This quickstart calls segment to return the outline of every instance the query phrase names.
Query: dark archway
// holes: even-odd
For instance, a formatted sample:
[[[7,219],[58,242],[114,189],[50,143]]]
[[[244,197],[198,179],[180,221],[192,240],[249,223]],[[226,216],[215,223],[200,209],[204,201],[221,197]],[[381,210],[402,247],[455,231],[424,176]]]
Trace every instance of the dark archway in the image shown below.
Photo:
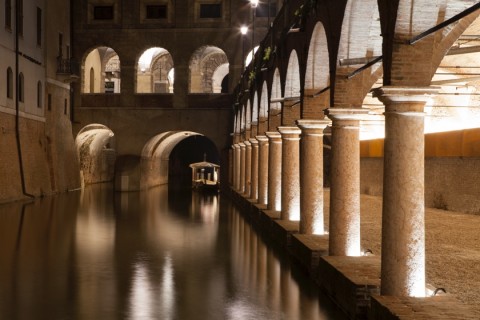
[[[178,187],[182,188],[191,186],[191,179],[192,175],[189,166],[191,163],[203,161],[205,155],[206,161],[218,164],[220,164],[220,155],[214,143],[207,137],[199,135],[194,135],[183,140],[176,145],[171,152],[169,158],[169,174],[168,179],[170,187]]]

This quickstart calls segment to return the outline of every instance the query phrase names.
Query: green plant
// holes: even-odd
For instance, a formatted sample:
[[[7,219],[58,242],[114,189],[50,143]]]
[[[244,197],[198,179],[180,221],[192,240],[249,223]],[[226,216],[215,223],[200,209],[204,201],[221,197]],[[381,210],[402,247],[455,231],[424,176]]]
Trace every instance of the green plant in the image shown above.
[[[269,47],[271,46],[267,47],[264,51],[263,61],[268,61],[270,58],[271,51],[271,47]]]

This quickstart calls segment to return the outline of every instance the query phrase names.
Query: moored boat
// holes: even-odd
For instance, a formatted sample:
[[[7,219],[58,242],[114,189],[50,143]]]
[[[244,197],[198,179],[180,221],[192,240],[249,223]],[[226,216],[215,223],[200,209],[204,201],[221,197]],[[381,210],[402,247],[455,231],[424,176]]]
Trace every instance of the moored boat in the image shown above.
[[[214,163],[203,161],[201,162],[193,163],[188,166],[192,169],[192,188],[200,190],[218,190],[220,185],[219,175],[220,171],[220,166]]]

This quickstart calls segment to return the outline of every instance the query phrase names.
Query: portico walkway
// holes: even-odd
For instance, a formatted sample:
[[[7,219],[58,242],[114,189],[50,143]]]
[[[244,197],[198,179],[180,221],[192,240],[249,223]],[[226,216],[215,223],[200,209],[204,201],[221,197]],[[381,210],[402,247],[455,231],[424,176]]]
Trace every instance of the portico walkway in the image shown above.
[[[361,195],[361,250],[371,249],[373,256],[366,257],[328,257],[328,235],[322,236],[298,234],[298,222],[278,220],[279,215],[271,212],[264,214],[265,208],[252,204],[253,214],[259,209],[258,221],[262,229],[269,229],[267,234],[282,245],[287,245],[287,250],[310,270],[312,276],[335,299],[350,316],[358,315],[362,318],[366,316],[365,311],[358,311],[366,305],[376,305],[367,311],[370,319],[384,319],[389,318],[409,319],[413,317],[420,319],[438,318],[447,319],[480,319],[480,269],[477,264],[480,259],[480,216],[449,211],[427,208],[425,212],[426,230],[426,281],[429,289],[444,288],[447,294],[442,293],[433,299],[417,298],[402,298],[379,296],[381,241],[381,219],[382,201],[381,197]],[[329,190],[325,189],[324,195],[325,229],[328,230],[329,214]],[[349,302],[340,301],[345,297],[356,301],[349,311]],[[374,293],[374,298],[368,303],[366,296]],[[357,296],[348,298],[351,293]],[[362,299],[359,295],[365,295]],[[238,197],[244,201],[243,197]]]

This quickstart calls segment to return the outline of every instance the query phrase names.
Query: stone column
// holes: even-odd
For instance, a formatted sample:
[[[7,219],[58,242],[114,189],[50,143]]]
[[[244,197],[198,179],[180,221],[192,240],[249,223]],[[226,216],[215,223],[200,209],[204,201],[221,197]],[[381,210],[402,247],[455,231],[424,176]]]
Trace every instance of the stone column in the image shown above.
[[[259,143],[258,168],[258,204],[265,205],[268,203],[268,187],[269,165],[269,139],[265,135],[261,135],[256,137]]]
[[[239,193],[243,194],[245,191],[245,169],[246,147],[245,143],[241,142],[239,143],[240,149],[240,160],[239,189]]]
[[[258,170],[259,148],[259,144],[257,139],[256,138],[252,138],[249,140],[251,144],[251,183],[250,198],[255,201],[258,199]]]
[[[228,182],[230,187],[234,186],[233,185],[233,174],[234,160],[233,153],[234,155],[233,148],[233,144],[230,149],[228,151]]]
[[[300,221],[299,232],[302,234],[317,234],[322,235],[325,233],[324,226],[324,215],[323,208],[324,204],[323,189],[323,131],[330,122],[327,120],[297,120],[297,124],[302,131],[300,154]]]
[[[268,202],[267,209],[275,211],[281,211],[281,191],[282,149],[282,141],[281,136],[279,132],[265,132],[269,140],[268,163]]]
[[[300,138],[301,130],[297,127],[290,127],[282,126],[277,128],[282,137],[282,167],[281,190],[281,219],[296,221],[300,220],[300,149]]]
[[[329,255],[336,256],[360,256],[360,158],[359,127],[360,121],[368,111],[364,109],[331,108],[327,110],[327,114],[332,121],[332,141],[330,207],[329,232]]]
[[[424,106],[430,96],[439,91],[434,88],[383,87],[375,90],[374,95],[385,104],[384,176],[383,197],[382,233],[381,295],[425,297],[425,237],[424,202]]]
[[[234,144],[233,149],[234,147],[234,190],[239,191],[240,189],[240,166],[241,166],[240,162],[241,156],[241,152],[239,144],[237,143],[238,144]]]
[[[251,190],[251,150],[252,152],[251,143],[247,140],[243,142],[246,146],[245,155],[245,196],[247,199],[250,198]]]

